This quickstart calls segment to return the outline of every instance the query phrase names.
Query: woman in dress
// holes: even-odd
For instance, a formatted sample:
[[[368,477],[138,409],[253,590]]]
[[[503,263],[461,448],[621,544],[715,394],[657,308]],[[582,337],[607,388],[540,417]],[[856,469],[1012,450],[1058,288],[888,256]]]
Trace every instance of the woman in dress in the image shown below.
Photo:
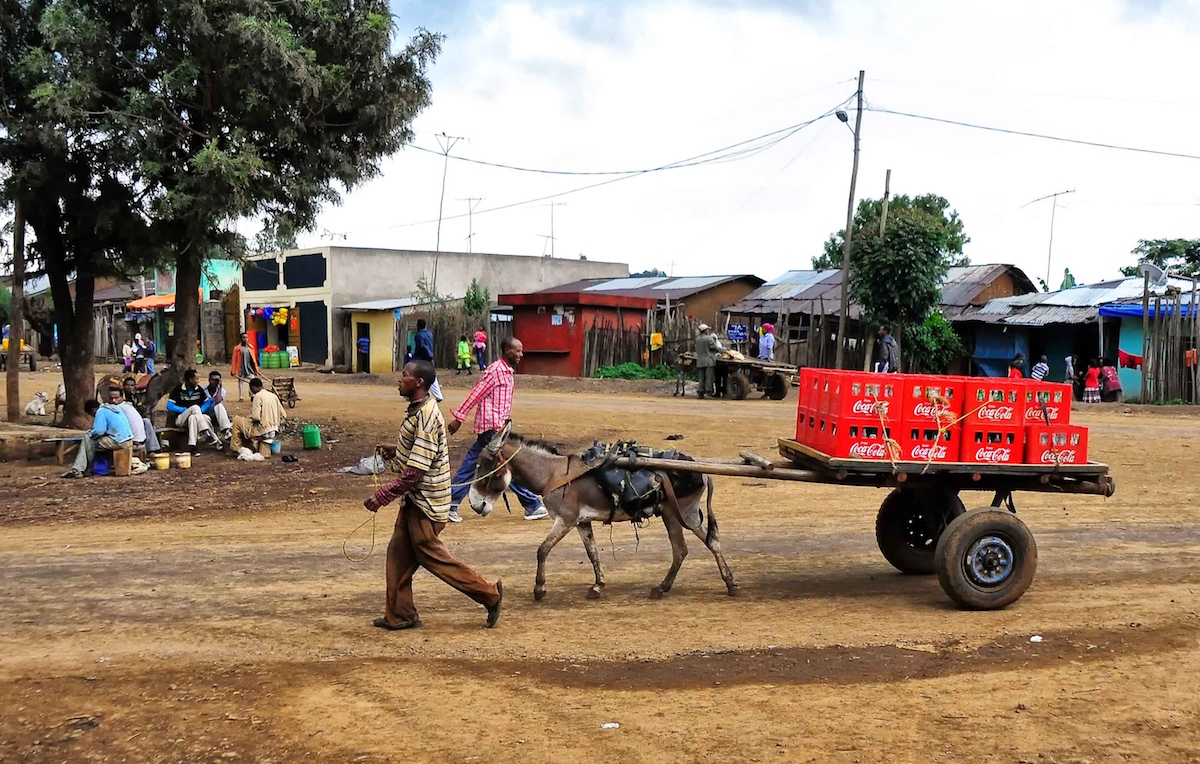
[[[1101,391],[1100,387],[1101,369],[1098,359],[1092,359],[1086,373],[1084,383],[1084,403],[1101,403]]]

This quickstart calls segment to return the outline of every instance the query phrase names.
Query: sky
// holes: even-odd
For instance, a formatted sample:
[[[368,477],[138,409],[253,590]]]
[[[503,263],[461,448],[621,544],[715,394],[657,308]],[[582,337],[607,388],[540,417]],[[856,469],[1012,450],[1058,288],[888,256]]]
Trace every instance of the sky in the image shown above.
[[[433,103],[414,123],[414,145],[439,152],[438,134],[461,137],[451,156],[544,170],[601,172],[655,168],[809,121],[849,102],[860,69],[866,71],[857,197],[881,197],[889,168],[892,194],[936,193],[948,199],[964,221],[972,263],[1012,263],[1057,288],[1066,266],[1082,284],[1116,277],[1140,238],[1200,238],[1200,160],[1105,149],[978,130],[884,113],[882,109],[1073,139],[1200,156],[1200,102],[1194,53],[1200,44],[1200,0],[1074,0],[1027,2],[836,0],[582,0],[505,2],[393,0],[395,23],[402,37],[420,26],[446,34],[443,52],[431,71]],[[625,262],[634,271],[657,267],[675,276],[752,273],[767,279],[808,266],[829,235],[845,225],[854,131],[828,116],[768,146],[714,163],[629,176],[560,176],[487,167],[408,148],[383,162],[381,176],[348,193],[299,244],[435,249],[443,169],[446,177],[440,247],[444,251],[473,251]],[[488,211],[607,180],[615,182],[537,202]],[[481,198],[469,222],[467,198]],[[1071,189],[1057,201],[1036,198]]]

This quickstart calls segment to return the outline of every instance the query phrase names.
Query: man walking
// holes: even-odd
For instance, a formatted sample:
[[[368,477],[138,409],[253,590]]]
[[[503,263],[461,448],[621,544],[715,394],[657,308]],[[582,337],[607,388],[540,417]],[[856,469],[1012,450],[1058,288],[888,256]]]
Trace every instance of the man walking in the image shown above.
[[[517,338],[507,338],[501,342],[501,358],[488,366],[461,406],[452,412],[453,420],[447,428],[452,436],[458,431],[471,409],[477,406],[474,422],[475,441],[468,450],[455,476],[451,499],[450,522],[462,522],[456,509],[469,492],[479,455],[492,438],[510,420],[514,385],[514,370],[523,357],[523,345]],[[539,496],[514,482],[510,488],[517,496],[523,508],[525,520],[538,520],[549,516]]]
[[[434,365],[434,338],[432,333],[427,327],[426,319],[418,319],[415,338],[414,360],[425,361]],[[441,402],[443,397],[439,382],[435,379],[430,387],[429,392],[437,402]]]
[[[695,340],[696,365],[699,383],[698,397],[702,399],[708,396],[715,396],[716,391],[715,382],[715,371],[717,354],[720,350],[720,344],[716,337],[711,334],[711,329],[707,324],[701,323],[698,327],[699,333]]]
[[[494,627],[501,614],[502,583],[490,584],[476,571],[453,557],[439,537],[449,517],[451,492],[446,427],[439,408],[429,391],[436,380],[436,372],[431,362],[415,361],[404,367],[398,385],[399,393],[410,401],[396,445],[379,447],[400,472],[399,479],[381,488],[364,502],[365,509],[374,512],[398,498],[403,499],[386,555],[386,600],[384,617],[374,619],[373,626],[390,630],[412,629],[422,625],[412,597],[412,578],[418,567],[423,567],[437,577],[487,608],[487,627]]]

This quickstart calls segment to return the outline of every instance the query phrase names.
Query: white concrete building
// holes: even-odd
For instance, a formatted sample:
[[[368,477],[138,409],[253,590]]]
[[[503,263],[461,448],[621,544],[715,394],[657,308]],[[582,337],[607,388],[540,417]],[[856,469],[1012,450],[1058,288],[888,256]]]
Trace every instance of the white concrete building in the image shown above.
[[[436,270],[436,292],[461,298],[475,278],[495,296],[503,293],[530,292],[581,279],[629,276],[628,264],[620,263],[492,254],[374,249],[328,246],[252,256],[244,265],[239,279],[242,326],[248,331],[261,333],[261,345],[298,346],[300,361],[320,365],[347,365],[353,357],[350,314],[339,307],[368,301],[412,298],[417,292],[420,279],[432,284]],[[278,324],[252,314],[255,309],[288,309],[286,322]]]

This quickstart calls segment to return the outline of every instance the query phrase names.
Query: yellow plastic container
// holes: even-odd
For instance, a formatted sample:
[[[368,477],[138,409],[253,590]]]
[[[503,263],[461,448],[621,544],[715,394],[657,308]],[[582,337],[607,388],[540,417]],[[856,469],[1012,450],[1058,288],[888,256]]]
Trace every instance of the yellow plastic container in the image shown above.
[[[158,453],[153,456],[155,469],[160,470],[168,470],[170,467],[171,458],[169,453]]]

